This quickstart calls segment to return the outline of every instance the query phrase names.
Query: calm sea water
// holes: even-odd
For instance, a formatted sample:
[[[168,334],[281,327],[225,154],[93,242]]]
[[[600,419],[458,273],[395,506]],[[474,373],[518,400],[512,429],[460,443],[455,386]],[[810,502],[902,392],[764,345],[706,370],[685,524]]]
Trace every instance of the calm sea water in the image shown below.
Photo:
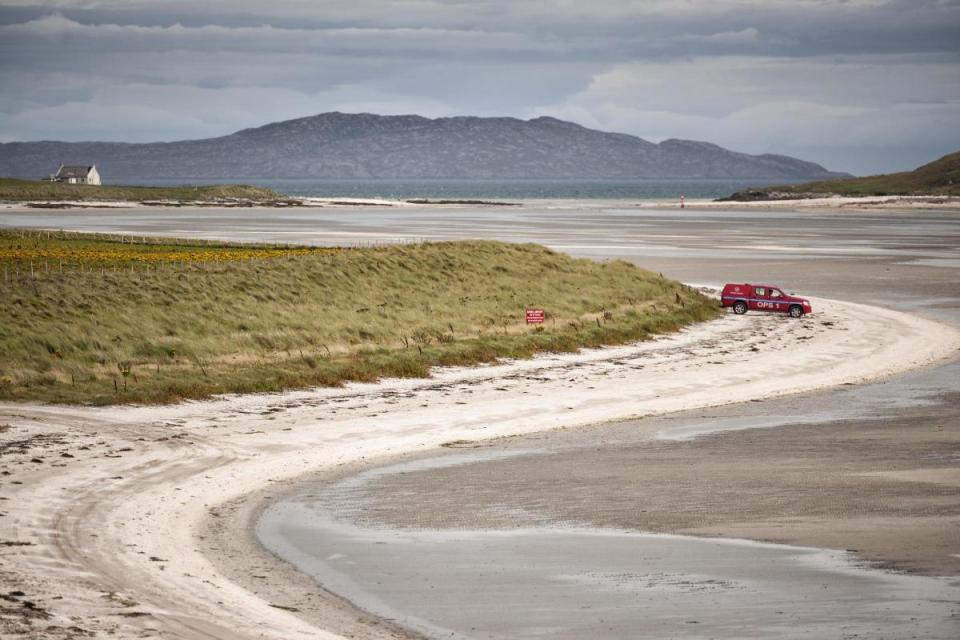
[[[783,181],[753,180],[647,181],[562,181],[518,180],[514,181],[492,180],[469,181],[453,180],[326,180],[304,179],[233,179],[194,181],[182,179],[163,179],[159,180],[138,180],[137,184],[154,185],[246,183],[266,187],[293,196],[407,199],[414,198],[447,199],[490,199],[494,200],[527,199],[638,199],[642,200],[675,199],[682,195],[694,199],[723,197],[746,187],[785,183]]]

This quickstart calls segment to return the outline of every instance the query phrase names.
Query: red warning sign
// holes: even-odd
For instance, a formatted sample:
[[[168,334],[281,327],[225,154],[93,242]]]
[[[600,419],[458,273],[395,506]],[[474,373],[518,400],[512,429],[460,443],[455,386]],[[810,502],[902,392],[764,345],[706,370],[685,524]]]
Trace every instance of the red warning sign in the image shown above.
[[[527,324],[542,324],[545,320],[545,311],[542,309],[526,309],[526,313],[525,315]]]

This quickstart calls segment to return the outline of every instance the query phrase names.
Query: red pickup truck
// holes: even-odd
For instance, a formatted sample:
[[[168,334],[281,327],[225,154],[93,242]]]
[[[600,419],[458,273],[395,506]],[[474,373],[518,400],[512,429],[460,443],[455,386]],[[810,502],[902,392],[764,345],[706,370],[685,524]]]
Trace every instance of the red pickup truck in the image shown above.
[[[788,313],[794,318],[798,318],[813,310],[808,300],[783,293],[781,289],[775,286],[748,284],[725,284],[721,294],[721,303],[723,307],[732,307],[735,314],[744,314],[748,310]]]

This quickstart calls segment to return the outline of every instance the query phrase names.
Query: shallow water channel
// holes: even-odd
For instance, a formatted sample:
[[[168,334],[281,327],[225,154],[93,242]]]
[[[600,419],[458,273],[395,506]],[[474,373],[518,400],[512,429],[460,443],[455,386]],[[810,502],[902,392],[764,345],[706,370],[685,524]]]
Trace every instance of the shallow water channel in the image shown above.
[[[893,413],[923,412],[942,403],[943,375],[960,376],[957,363],[873,385],[675,415],[577,431],[522,438],[505,445],[420,456],[364,471],[332,483],[316,483],[271,506],[260,519],[256,534],[269,549],[363,609],[431,637],[497,638],[670,637],[815,637],[954,638],[960,628],[960,580],[903,575],[870,568],[847,552],[731,540],[642,533],[624,528],[601,494],[582,495],[558,478],[555,487],[523,488],[515,495],[476,499],[491,475],[514,469],[517,487],[531,484],[530,470],[556,456],[582,461],[614,483],[618,475],[603,452],[625,451],[653,438],[682,439],[733,430],[885,419]]]

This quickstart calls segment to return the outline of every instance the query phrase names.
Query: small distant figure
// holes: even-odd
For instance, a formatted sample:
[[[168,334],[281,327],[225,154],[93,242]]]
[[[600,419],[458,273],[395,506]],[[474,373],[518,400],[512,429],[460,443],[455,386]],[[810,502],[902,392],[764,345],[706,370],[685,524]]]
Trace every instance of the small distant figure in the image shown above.
[[[685,208],[685,199],[684,195],[680,195],[680,207],[681,209]]]

